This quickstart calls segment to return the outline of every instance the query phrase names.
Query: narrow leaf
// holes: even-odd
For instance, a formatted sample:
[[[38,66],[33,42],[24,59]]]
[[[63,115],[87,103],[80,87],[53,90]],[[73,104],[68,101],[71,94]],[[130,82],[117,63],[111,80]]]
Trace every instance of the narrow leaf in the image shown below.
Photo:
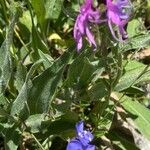
[[[10,48],[13,42],[13,32],[15,24],[18,18],[18,13],[16,9],[14,7],[14,11],[11,15],[13,16],[11,16],[11,20],[5,40],[0,48],[0,63],[1,77],[0,77],[2,82],[4,82],[4,86],[6,87],[8,83],[11,76],[12,68],[12,63],[10,51]]]
[[[38,61],[34,64],[33,64],[28,73],[26,76],[26,79],[17,97],[13,103],[11,109],[11,115],[13,115],[14,117],[14,115],[22,119],[23,120],[27,119],[29,115],[30,111],[28,106],[27,101],[29,98],[29,93],[32,86],[33,86],[31,80],[30,81],[33,72],[37,69],[42,62],[40,59],[39,61]]]
[[[62,79],[63,71],[64,73],[65,64],[68,63],[68,62],[70,58],[70,53],[65,53],[62,57],[55,61],[52,66],[47,69],[33,80],[33,87],[32,87],[30,92],[30,96],[28,100],[29,107],[31,112],[31,114],[40,113],[42,113],[47,112],[49,107],[50,103],[54,97],[55,93],[56,93],[57,89],[60,85]]]
[[[126,96],[125,96],[121,99],[122,101],[122,103],[121,103],[123,107],[127,110],[128,113],[129,111],[129,115],[133,120],[137,126],[139,131],[146,137],[150,140],[150,131],[149,133],[150,129],[150,113],[149,109],[148,109],[144,106],[135,100],[134,101],[130,98]]]
[[[126,52],[126,51],[134,49],[138,49],[145,48],[150,46],[150,34],[145,34],[147,35],[141,35],[134,37],[130,39],[124,43],[122,48],[121,49],[122,52]]]
[[[47,0],[46,4],[46,8],[47,12],[46,13],[46,17],[52,19],[58,19],[58,18],[60,14],[63,1],[64,0],[49,0],[51,1]]]
[[[42,29],[43,30],[44,30],[45,22],[45,17],[46,9],[45,11],[44,1],[42,0],[31,0],[31,3],[35,12],[37,16],[37,19]]]

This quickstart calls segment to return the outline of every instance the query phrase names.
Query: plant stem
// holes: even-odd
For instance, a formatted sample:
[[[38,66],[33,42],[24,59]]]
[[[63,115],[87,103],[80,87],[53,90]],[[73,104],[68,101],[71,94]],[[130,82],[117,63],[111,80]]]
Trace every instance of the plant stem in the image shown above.
[[[34,135],[33,132],[32,134],[30,130],[29,132],[30,134],[37,144],[41,150],[46,150],[44,148],[38,140]],[[26,129],[28,127],[24,121],[21,121],[25,127]]]
[[[34,134],[31,133],[31,135],[38,145],[40,149],[41,147],[41,150],[45,150],[43,147],[34,135]]]

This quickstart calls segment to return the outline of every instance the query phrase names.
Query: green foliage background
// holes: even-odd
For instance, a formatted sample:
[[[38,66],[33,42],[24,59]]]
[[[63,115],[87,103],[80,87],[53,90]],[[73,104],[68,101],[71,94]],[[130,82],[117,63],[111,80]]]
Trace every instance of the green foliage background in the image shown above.
[[[150,1],[133,0],[133,14],[126,28],[129,36],[125,43],[117,43],[112,37],[106,24],[92,27],[94,33],[99,47],[95,53],[85,39],[84,46],[80,53],[76,53],[76,44],[73,38],[72,32],[76,16],[78,14],[80,5],[78,1],[74,0],[1,0],[0,4],[0,99],[0,148],[8,150],[25,149],[62,150],[66,149],[67,140],[75,137],[75,125],[79,120],[84,120],[87,126],[95,136],[93,143],[97,146],[97,149],[104,149],[108,146],[118,150],[136,150],[140,148],[134,140],[134,136],[132,131],[124,127],[122,123],[127,123],[130,127],[132,122],[132,128],[136,129],[146,139],[150,140],[150,112],[148,108],[150,104],[148,95],[149,89],[144,87],[149,85],[150,79],[150,70],[149,66],[150,60],[140,59],[140,56],[134,58],[135,54],[139,54],[144,49],[149,49],[150,45],[150,35],[149,31],[150,23]],[[99,9],[103,10],[104,5],[99,0]],[[105,139],[109,140],[108,144]]]

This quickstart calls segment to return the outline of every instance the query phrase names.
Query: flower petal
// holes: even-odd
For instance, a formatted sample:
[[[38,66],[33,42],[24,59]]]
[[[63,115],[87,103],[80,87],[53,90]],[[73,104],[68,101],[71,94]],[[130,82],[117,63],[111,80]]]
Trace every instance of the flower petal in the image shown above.
[[[127,38],[128,38],[127,32],[125,31],[123,26],[119,26],[120,34],[121,32],[122,37],[126,39]]]
[[[82,36],[78,39],[77,44],[77,51],[79,52],[82,47],[83,43],[82,40]]]
[[[86,146],[93,140],[93,136],[91,132],[89,131],[84,130],[86,131],[82,132],[82,136],[79,137],[79,139],[84,146]]]
[[[67,148],[66,150],[83,150],[82,144],[79,140],[75,139],[72,140],[68,143]]]
[[[127,34],[124,29],[124,27],[127,23],[131,14],[131,8],[132,8],[131,4],[129,0],[115,0],[117,1],[110,0],[105,1],[107,2],[107,7],[108,11],[107,9],[108,24],[111,32],[114,38],[118,41],[122,41],[123,38],[127,38]],[[119,28],[120,35],[123,36],[118,38],[117,38],[112,27],[112,23],[118,26]],[[129,12],[128,10],[129,8]]]
[[[83,36],[85,33],[85,26],[87,21],[86,20],[86,14],[82,15],[77,16],[79,17],[78,20],[78,29],[81,33]]]
[[[89,144],[86,149],[87,150],[95,150],[95,145],[91,145]]]
[[[117,41],[121,42],[116,36],[114,30],[113,31],[111,20],[109,20],[108,23],[109,28],[114,39]]]
[[[85,31],[86,29],[86,35],[90,44],[93,44],[96,48],[96,43],[94,39],[94,37],[90,31],[87,25]]]
[[[83,121],[81,121],[76,124],[76,128],[77,134],[79,134],[83,132],[84,130],[84,125]]]
[[[102,20],[101,22],[100,17],[100,11],[99,13],[98,9],[94,9],[93,4],[93,0],[85,0],[85,3],[81,6],[80,10],[80,14],[78,15],[75,23],[73,32],[75,40],[76,40],[77,44],[77,50],[79,51],[82,47],[82,37],[85,36],[87,37],[88,42],[96,48],[96,43],[94,39],[94,37],[88,28],[89,27],[89,23],[97,23],[106,22],[106,20]]]

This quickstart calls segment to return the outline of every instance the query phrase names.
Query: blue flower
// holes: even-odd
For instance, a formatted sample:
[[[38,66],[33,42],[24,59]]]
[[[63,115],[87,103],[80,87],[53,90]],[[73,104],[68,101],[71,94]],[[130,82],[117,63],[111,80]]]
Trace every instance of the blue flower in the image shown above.
[[[73,139],[69,142],[67,146],[67,150],[95,150],[95,145],[90,144],[90,143],[93,139],[93,136],[91,132],[89,131],[84,130],[84,125],[83,121],[80,121],[80,122],[76,124],[77,137]]]

